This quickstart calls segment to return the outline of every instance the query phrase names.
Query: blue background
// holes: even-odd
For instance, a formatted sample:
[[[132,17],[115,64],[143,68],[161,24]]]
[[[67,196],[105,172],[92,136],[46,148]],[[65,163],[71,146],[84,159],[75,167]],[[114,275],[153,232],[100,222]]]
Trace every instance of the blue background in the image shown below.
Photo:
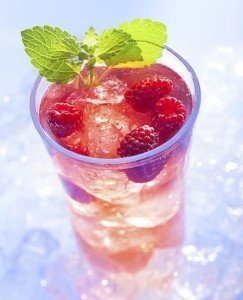
[[[87,288],[82,290],[83,299],[102,299],[93,295],[93,288],[102,280],[94,276],[87,282],[87,271],[79,255],[70,225],[64,197],[51,164],[43,146],[30,120],[28,108],[29,93],[37,72],[31,66],[21,43],[20,31],[35,25],[51,25],[66,29],[80,38],[91,24],[99,31],[139,17],[162,21],[167,25],[169,37],[167,44],[178,52],[191,63],[199,77],[202,89],[202,105],[194,137],[187,179],[187,239],[181,255],[182,272],[169,295],[164,296],[152,290],[141,292],[136,299],[212,299],[219,300],[243,299],[243,203],[243,168],[242,164],[243,152],[242,116],[243,74],[243,5],[241,0],[207,0],[203,1],[183,0],[158,1],[153,0],[93,1],[59,1],[1,0],[0,5],[0,200],[0,299],[17,300],[44,300],[48,299],[69,300],[81,299],[75,285],[76,279],[81,280]],[[127,298],[120,295],[122,300]]]

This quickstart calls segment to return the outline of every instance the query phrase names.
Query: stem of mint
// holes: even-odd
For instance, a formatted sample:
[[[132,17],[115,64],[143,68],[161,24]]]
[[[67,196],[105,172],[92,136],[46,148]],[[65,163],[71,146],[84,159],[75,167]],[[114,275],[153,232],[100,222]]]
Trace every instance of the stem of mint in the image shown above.
[[[93,84],[94,74],[94,70],[93,69],[90,69],[90,72],[89,70],[90,74],[89,78],[90,78],[89,84],[92,85]]]

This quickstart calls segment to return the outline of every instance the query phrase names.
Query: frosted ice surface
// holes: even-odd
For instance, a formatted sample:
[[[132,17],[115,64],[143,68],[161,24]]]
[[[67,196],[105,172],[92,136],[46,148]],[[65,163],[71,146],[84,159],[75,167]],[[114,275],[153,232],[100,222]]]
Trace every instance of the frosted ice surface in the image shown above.
[[[4,253],[2,249],[0,247],[0,280],[1,280],[5,273],[7,269],[7,260]]]
[[[42,229],[30,229],[26,234],[20,244],[18,245],[16,253],[14,253],[13,260],[15,266],[16,267],[26,270],[30,269],[34,270],[37,266],[37,268],[41,265],[45,264],[48,258],[57,250],[59,246],[57,241],[52,237],[50,233]]]
[[[31,300],[34,295],[34,299],[49,299],[49,297],[45,290],[45,277],[47,266],[52,254],[58,249],[58,242],[53,238],[49,232],[41,229],[30,229],[20,242],[15,251],[12,255],[11,260],[5,273],[0,282],[0,298],[3,299],[15,300],[20,299],[27,299]]]
[[[220,46],[205,55],[205,63],[199,73],[202,89],[202,105],[195,132],[190,159],[190,164],[187,179],[187,238],[178,259],[179,268],[171,288],[167,293],[149,287],[145,290],[136,290],[136,280],[132,278],[121,278],[117,279],[106,277],[100,274],[93,274],[79,254],[70,224],[63,193],[45,149],[30,120],[27,102],[29,97],[30,83],[15,93],[7,94],[0,99],[0,179],[1,200],[0,205],[0,299],[17,300],[92,300],[107,299],[118,300],[123,299],[184,300],[243,300],[243,180],[242,176],[243,164],[242,117],[243,113],[242,98],[243,93],[242,76],[242,49]],[[115,83],[111,88],[116,89]],[[132,298],[131,294],[138,294]]]

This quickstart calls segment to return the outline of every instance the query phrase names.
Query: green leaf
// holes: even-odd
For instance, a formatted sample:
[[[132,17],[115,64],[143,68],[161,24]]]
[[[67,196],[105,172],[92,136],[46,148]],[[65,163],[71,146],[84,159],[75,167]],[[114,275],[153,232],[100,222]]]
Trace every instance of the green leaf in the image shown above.
[[[118,29],[122,30],[127,33],[130,34],[133,39],[137,42],[137,46],[141,49],[141,54],[143,58],[143,61],[133,63],[129,63],[129,66],[140,67],[148,65],[155,63],[156,59],[160,58],[162,53],[163,47],[167,39],[166,26],[162,23],[153,21],[149,19],[136,19],[130,22],[121,24]]]
[[[125,46],[126,48],[128,46],[126,45],[132,41],[131,35],[121,30],[113,29],[109,29],[111,30],[105,30],[100,37],[98,42],[98,46],[94,54],[101,59],[105,61],[111,58],[116,55],[120,52],[124,50]]]
[[[89,71],[93,69],[96,62],[96,58],[94,57],[90,59],[87,64],[87,68]]]
[[[107,66],[111,66],[128,67],[130,66],[130,63],[127,62],[143,61],[143,58],[141,54],[141,49],[137,46],[135,41],[131,41],[124,46],[121,51],[120,51],[115,55],[110,58],[111,59],[106,59],[105,62]]]
[[[41,27],[37,26],[30,29],[28,29],[21,32],[23,42],[25,46],[25,50],[31,59],[32,64],[38,68],[40,74],[48,80],[60,83],[64,83],[73,79],[80,71],[82,65],[69,61],[78,55],[81,48],[79,43],[76,38],[72,36],[68,33],[59,29],[48,26]]]
[[[78,55],[79,60],[82,61],[83,61],[89,58],[89,55],[85,52],[80,52]]]
[[[96,46],[98,42],[98,38],[99,39],[98,35],[94,29],[93,27],[90,27],[88,31],[85,34],[83,40],[83,45],[88,47],[88,48],[92,47],[92,48]]]
[[[67,62],[60,60],[55,59],[49,60],[51,59],[43,57],[37,60],[32,60],[33,65],[40,70],[39,71],[39,72],[41,76],[45,77],[48,81],[52,82],[61,83],[66,83],[72,80],[73,79],[80,73],[81,65],[77,63]]]
[[[51,45],[50,48],[51,57],[55,58],[66,59],[70,59],[76,57],[77,57],[78,54],[80,50],[80,46],[78,45],[74,39],[67,39]]]

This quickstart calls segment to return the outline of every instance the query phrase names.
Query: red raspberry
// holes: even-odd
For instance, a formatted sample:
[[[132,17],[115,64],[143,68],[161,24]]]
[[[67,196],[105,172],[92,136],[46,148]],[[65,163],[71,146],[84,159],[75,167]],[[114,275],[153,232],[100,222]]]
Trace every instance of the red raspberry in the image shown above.
[[[152,118],[152,123],[155,129],[159,132],[160,136],[160,141],[163,143],[169,139],[180,129],[184,122],[186,118],[186,112],[184,104],[179,100],[174,97],[164,97],[159,100],[156,104],[155,110],[154,110]]]
[[[138,183],[143,183],[148,182],[156,178],[160,173],[163,169],[167,161],[167,157],[163,157],[145,164],[141,166],[139,166],[129,169],[126,170],[127,177],[132,181]]]
[[[94,201],[94,197],[83,189],[83,188],[77,185],[68,178],[65,177],[61,175],[59,175],[59,177],[64,189],[66,192],[70,197],[78,202],[85,204],[88,204]]]
[[[126,135],[124,139],[121,141],[120,146],[117,151],[117,153],[120,157],[124,157],[131,156],[143,153],[153,149],[159,145],[159,137],[157,133],[155,132],[154,128],[147,125],[143,125],[138,127]]]
[[[81,127],[82,121],[82,112],[79,110],[73,105],[66,103],[56,103],[52,108],[47,111],[47,122],[50,128],[50,129],[55,136],[59,138],[63,138],[68,136]]]
[[[122,157],[131,156],[143,153],[153,149],[159,145],[159,137],[157,132],[155,132],[154,128],[147,125],[143,125],[135,129],[125,136],[124,140],[121,142],[120,146],[117,151],[118,155]],[[132,168],[126,169],[125,171],[127,175],[130,180],[137,183],[141,183],[148,182],[154,179],[163,169],[166,162],[166,158],[162,158],[146,163],[143,165]]]
[[[69,146],[68,145],[67,149],[73,152],[86,156],[90,156],[90,152],[89,152],[88,148],[80,144],[75,144],[77,145]]]
[[[154,79],[148,78],[143,80],[138,83],[134,84],[131,88],[127,90],[124,96],[127,101],[129,102],[133,109],[139,112],[147,112],[153,108],[156,103],[160,98],[165,96],[169,94],[173,91],[173,86],[172,81],[165,77],[163,78],[158,77],[152,78]]]

